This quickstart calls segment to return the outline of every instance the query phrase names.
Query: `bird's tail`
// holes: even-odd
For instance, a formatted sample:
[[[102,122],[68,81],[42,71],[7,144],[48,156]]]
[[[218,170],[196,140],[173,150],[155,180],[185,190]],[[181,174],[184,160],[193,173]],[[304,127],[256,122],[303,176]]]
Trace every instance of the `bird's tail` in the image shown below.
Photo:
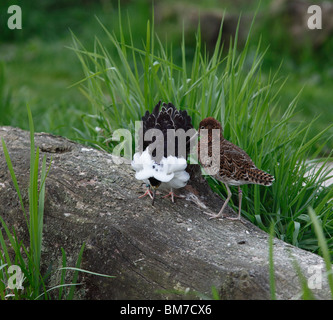
[[[274,180],[275,180],[274,176],[271,175],[257,168],[256,168],[249,170],[248,175],[252,183],[258,184],[266,186],[271,186]]]

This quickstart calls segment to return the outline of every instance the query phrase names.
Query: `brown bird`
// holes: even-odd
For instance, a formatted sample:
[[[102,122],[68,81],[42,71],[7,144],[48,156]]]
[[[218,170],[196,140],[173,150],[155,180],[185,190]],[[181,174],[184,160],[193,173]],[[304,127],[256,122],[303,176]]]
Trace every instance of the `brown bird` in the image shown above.
[[[214,178],[224,183],[226,187],[228,194],[227,198],[218,214],[206,213],[213,218],[217,218],[222,216],[224,210],[232,195],[229,186],[238,186],[239,198],[238,218],[227,218],[233,220],[240,220],[241,211],[242,193],[240,186],[246,184],[257,184],[267,186],[271,186],[274,180],[273,176],[257,168],[247,153],[239,147],[233,144],[224,138],[222,133],[223,131],[221,124],[215,119],[211,117],[202,120],[199,125],[199,132],[200,140],[198,144],[198,152],[199,160],[205,170]]]

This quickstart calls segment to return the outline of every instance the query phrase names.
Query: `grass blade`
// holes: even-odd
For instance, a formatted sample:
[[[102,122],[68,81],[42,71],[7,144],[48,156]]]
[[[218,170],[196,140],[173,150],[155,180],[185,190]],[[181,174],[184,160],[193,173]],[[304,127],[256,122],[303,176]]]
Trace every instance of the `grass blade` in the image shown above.
[[[310,207],[309,206],[308,211],[311,220],[317,237],[319,246],[321,250],[325,263],[325,264],[327,275],[328,282],[331,293],[331,298],[333,301],[333,279],[332,266],[330,258],[329,250],[328,249],[327,242],[324,235],[323,230],[318,219],[318,217],[314,210]]]
[[[13,167],[8,150],[6,146],[5,141],[1,138],[3,150],[8,168],[11,176],[12,181],[16,190],[20,202],[21,208],[24,214],[27,226],[29,225],[28,222],[27,215],[25,210],[23,201],[19,187],[16,177]]]
[[[66,269],[66,254],[64,249],[62,248],[61,247],[62,257],[62,269],[60,283],[58,298],[60,300],[62,299],[62,295],[65,281]]]
[[[270,290],[270,294],[271,300],[276,300],[276,291],[275,280],[274,263],[273,252],[274,232],[274,223],[271,223],[269,235],[269,270]]]
[[[72,285],[74,285],[73,288],[72,286],[68,295],[67,300],[72,300],[73,298],[74,293],[75,289],[75,284],[77,283],[78,271],[79,273],[78,269],[80,268],[83,252],[85,247],[85,243],[84,243],[81,248],[79,253],[78,256],[76,264],[76,271],[75,269],[74,274],[72,280]]]
[[[75,267],[64,267],[57,269],[60,270],[71,270],[85,273],[98,276],[103,277],[111,278],[115,278],[115,276],[112,276],[104,274],[94,272]]]

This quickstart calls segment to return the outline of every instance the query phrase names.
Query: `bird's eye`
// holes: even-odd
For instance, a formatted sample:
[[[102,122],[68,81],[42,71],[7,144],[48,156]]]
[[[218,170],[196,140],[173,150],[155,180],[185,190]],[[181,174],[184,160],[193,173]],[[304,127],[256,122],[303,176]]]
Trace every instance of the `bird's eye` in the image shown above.
[[[203,126],[201,126],[200,129],[205,129],[205,127]]]

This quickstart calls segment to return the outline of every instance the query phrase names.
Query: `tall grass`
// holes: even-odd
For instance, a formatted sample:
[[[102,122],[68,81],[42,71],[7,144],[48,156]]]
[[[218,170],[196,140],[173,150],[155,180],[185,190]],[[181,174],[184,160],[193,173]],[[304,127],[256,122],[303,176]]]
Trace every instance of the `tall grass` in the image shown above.
[[[322,224],[318,218],[318,216],[314,210],[310,207],[308,208],[310,218],[313,224],[314,229],[317,237],[318,243],[319,246],[324,259],[325,264],[326,274],[328,281],[329,289],[330,287],[331,298],[333,301],[333,273],[331,259],[329,250],[322,227]]]
[[[34,127],[32,115],[28,106],[28,114],[30,130],[30,178],[28,191],[29,197],[29,211],[27,214],[24,204],[22,196],[13,167],[5,141],[1,139],[3,150],[12,181],[17,193],[26,224],[30,241],[29,246],[25,246],[23,242],[18,240],[15,229],[10,230],[3,218],[0,215],[0,223],[2,227],[0,231],[0,299],[51,299],[50,292],[59,289],[58,294],[58,299],[73,299],[75,287],[77,284],[78,272],[86,272],[97,276],[112,277],[107,275],[97,274],[90,271],[80,269],[81,261],[84,248],[84,243],[79,252],[75,268],[66,266],[66,254],[62,247],[62,267],[55,272],[61,271],[61,277],[60,284],[50,288],[46,285],[47,279],[51,274],[50,270],[43,274],[41,273],[41,254],[43,234],[43,224],[46,178],[50,169],[52,161],[51,159],[48,169],[46,166],[46,157],[44,156],[42,162],[41,172],[39,178],[39,146],[35,150],[34,135]],[[20,277],[17,272],[22,275],[20,284],[16,282],[15,289],[6,287],[12,276],[8,270],[11,266],[15,266],[19,268],[14,275],[17,282]],[[71,283],[65,283],[66,277],[66,271],[72,270],[73,274]],[[67,294],[62,289],[70,287]],[[4,230],[5,234],[1,231]]]
[[[6,76],[5,63],[1,61],[0,62],[0,120],[0,124],[5,125],[6,125],[10,124],[11,110],[10,105],[11,107],[11,93],[6,84]]]
[[[35,297],[39,296],[40,289],[45,286],[44,280],[40,272],[40,259],[41,255],[44,205],[45,193],[45,181],[47,173],[50,168],[46,171],[46,157],[43,158],[41,171],[40,184],[38,184],[39,166],[39,147],[35,152],[34,135],[34,127],[30,109],[28,106],[28,115],[29,119],[31,151],[30,156],[30,180],[28,192],[29,194],[29,217],[27,214],[13,167],[5,142],[2,138],[2,144],[3,150],[9,171],[14,185],[18,195],[30,237],[30,245],[27,249],[22,243],[17,240],[15,232],[11,233],[2,217],[0,217],[0,221],[5,231],[15,255],[15,263],[11,259],[3,236],[0,230],[1,245],[5,257],[0,257],[3,263],[4,261],[9,267],[13,264],[18,264],[29,283],[26,290],[25,295],[29,297]],[[27,258],[27,263],[23,257],[25,254]],[[18,297],[18,292],[15,292],[15,297]],[[20,252],[23,251],[24,255]]]
[[[270,294],[271,300],[276,300],[276,290],[275,281],[274,262],[273,252],[274,253],[273,247],[274,239],[273,241],[274,233],[274,224],[272,223],[270,227],[269,238],[268,244],[269,250],[268,254],[269,258],[269,274],[270,290]]]
[[[314,208],[308,207],[308,215],[313,225],[314,230],[317,238],[318,245],[321,251],[322,255],[324,259],[325,269],[324,276],[327,280],[328,284],[328,291],[330,294],[330,299],[333,300],[333,273],[330,252],[327,243],[327,239],[325,239],[324,233],[321,222],[318,218],[318,216],[313,209]],[[308,280],[304,274],[300,266],[296,260],[292,255],[291,257],[293,266],[297,274],[300,283],[301,289],[299,296],[302,300],[314,300],[317,298],[309,286]],[[274,268],[273,245],[274,227],[273,223],[270,228],[270,232],[268,244],[269,250],[269,271],[270,285],[271,299],[275,301],[276,297],[275,277]],[[320,277],[321,281],[324,280]],[[319,284],[322,286],[322,283]]]
[[[193,120],[193,125],[197,127],[201,119],[211,115],[221,121],[225,137],[247,151],[258,167],[274,175],[276,180],[272,187],[267,188],[253,185],[244,187],[242,213],[245,217],[267,231],[273,221],[275,226],[275,233],[282,239],[297,246],[314,251],[318,251],[318,246],[307,211],[308,206],[312,206],[322,221],[330,252],[333,248],[332,236],[333,206],[333,188],[324,187],[324,183],[332,173],[324,166],[331,158],[322,159],[317,171],[311,169],[319,165],[316,159],[326,142],[323,138],[329,127],[312,138],[308,138],[308,133],[315,120],[307,124],[298,123],[294,120],[298,96],[287,105],[280,105],[279,100],[279,93],[286,84],[287,80],[280,79],[278,72],[264,76],[261,72],[261,66],[265,56],[265,50],[261,48],[260,42],[254,46],[250,39],[250,32],[242,51],[237,51],[237,33],[228,50],[223,50],[222,36],[223,28],[223,20],[214,51],[211,55],[207,53],[201,40],[199,24],[196,36],[196,44],[193,58],[189,60],[184,33],[178,49],[167,43],[162,43],[154,31],[154,18],[147,22],[146,33],[142,48],[134,46],[129,17],[126,24],[119,19],[119,34],[112,33],[100,24],[117,53],[111,55],[104,44],[96,37],[94,41],[94,50],[89,52],[74,34],[73,47],[86,76],[76,83],[95,109],[95,113],[86,117],[86,132],[82,133],[82,138],[111,152],[114,145],[110,143],[112,134],[116,128],[127,128],[134,132],[134,122],[140,120],[146,109],[151,111],[154,105],[160,100],[173,102],[176,106],[188,110]],[[225,198],[225,188],[218,182],[208,178],[213,189]],[[176,64],[174,54],[180,54],[180,63]],[[233,200],[237,207],[237,196]],[[319,144],[315,152],[310,152]],[[94,130],[97,125],[101,130]]]

